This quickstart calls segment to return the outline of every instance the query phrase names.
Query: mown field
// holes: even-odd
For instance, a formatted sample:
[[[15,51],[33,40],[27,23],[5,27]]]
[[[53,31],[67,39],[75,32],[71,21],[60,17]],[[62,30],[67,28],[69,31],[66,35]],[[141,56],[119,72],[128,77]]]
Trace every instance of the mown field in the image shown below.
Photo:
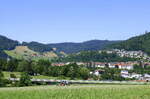
[[[79,85],[63,86],[52,86],[48,85],[50,86],[35,86],[29,87],[15,88],[17,87],[11,88],[0,88],[0,99],[150,99],[150,85]]]

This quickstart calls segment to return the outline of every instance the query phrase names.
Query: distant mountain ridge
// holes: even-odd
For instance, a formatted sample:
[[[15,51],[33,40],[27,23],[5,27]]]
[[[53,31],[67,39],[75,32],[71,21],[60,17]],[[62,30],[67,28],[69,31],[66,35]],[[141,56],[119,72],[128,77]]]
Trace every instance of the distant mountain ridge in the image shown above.
[[[50,46],[54,48],[57,48],[58,51],[62,51],[68,54],[72,53],[76,53],[82,51],[86,51],[90,50],[91,51],[100,50],[104,48],[109,45],[116,43],[120,42],[119,41],[115,41],[101,40],[89,40],[91,41],[87,41],[79,43],[74,43],[70,42],[72,43],[65,42],[67,43],[62,43],[48,44]]]
[[[121,41],[116,41],[100,40],[94,40],[78,43],[70,43],[68,42],[64,43],[60,43],[44,44],[36,42],[28,42],[30,43],[25,42],[21,43],[18,41],[10,39],[4,36],[0,35],[0,57],[2,58],[6,58],[8,55],[3,51],[6,50],[11,50],[15,49],[16,46],[26,46],[30,49],[37,52],[42,52],[40,53],[46,52],[53,51],[54,47],[56,49],[55,51],[56,53],[63,52],[68,54],[72,53],[76,53],[81,51],[85,51],[92,50],[90,51],[96,50],[100,50],[104,48],[106,46],[116,43],[120,42]]]

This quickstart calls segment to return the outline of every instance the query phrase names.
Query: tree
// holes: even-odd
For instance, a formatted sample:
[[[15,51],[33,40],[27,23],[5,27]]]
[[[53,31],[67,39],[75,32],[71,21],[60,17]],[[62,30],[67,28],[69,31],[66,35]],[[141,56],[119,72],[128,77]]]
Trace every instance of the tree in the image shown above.
[[[123,79],[120,75],[120,70],[115,68],[106,68],[104,73],[101,75],[101,79],[104,80],[122,80]]]
[[[51,62],[48,60],[39,60],[37,63],[38,67],[39,71],[38,69],[40,75],[41,74],[46,74],[46,75],[50,72],[48,70],[51,65]]]
[[[71,77],[71,79],[75,79],[75,78],[79,77],[79,72],[78,74],[79,66],[75,63],[71,64],[70,64],[66,66],[64,72],[65,70],[66,74],[65,72],[66,76]]]
[[[19,62],[17,70],[20,72],[26,71],[26,68],[28,64],[26,60],[21,61]]]
[[[21,75],[19,83],[20,88],[21,87],[26,86],[30,86],[31,84],[31,77],[27,74],[29,73],[23,72]]]
[[[2,72],[0,70],[0,87],[6,86],[5,85],[4,76]]]
[[[16,59],[12,59],[9,61],[8,62],[6,66],[6,70],[11,72],[15,71],[18,65],[18,61]]]
[[[0,59],[0,69],[2,70],[6,70],[7,61],[4,59]]]
[[[37,65],[37,62],[32,62],[31,64],[33,71],[34,75],[36,75],[40,72],[39,67],[39,65]]]
[[[52,76],[56,77],[64,75],[63,74],[63,67],[59,67],[53,66],[54,67],[49,67],[49,75]]]
[[[34,73],[33,71],[32,62],[30,61],[24,60],[19,62],[17,70],[21,72],[26,72],[31,75],[35,74]]]
[[[86,68],[85,67],[81,67],[79,70],[80,77],[85,80],[87,80],[89,76],[90,71]]]

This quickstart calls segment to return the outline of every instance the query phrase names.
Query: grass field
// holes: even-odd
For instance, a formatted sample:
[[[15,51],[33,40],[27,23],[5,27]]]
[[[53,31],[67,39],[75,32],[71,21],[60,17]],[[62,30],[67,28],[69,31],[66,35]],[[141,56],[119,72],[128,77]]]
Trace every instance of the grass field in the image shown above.
[[[35,86],[31,87],[13,88],[0,88],[0,99],[150,99],[150,86],[148,85],[73,85],[69,86],[65,86],[67,87],[61,86]]]

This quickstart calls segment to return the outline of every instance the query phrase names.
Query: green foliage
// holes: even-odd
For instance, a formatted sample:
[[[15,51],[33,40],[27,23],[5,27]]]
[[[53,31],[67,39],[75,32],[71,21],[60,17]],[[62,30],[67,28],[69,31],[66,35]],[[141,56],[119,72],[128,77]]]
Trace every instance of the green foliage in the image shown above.
[[[29,62],[25,60],[23,60],[19,62],[17,70],[20,72],[24,72],[22,71],[27,72],[29,67],[30,67],[29,64]]]
[[[125,79],[121,77],[120,74],[120,70],[115,68],[105,68],[105,72],[101,75],[101,80],[117,80],[118,81],[119,80],[120,81]]]
[[[51,66],[51,62],[48,60],[39,60],[37,64],[38,66],[39,71],[38,69],[40,75],[41,74],[46,74],[44,75],[48,74],[49,70],[48,72],[48,68]]]
[[[70,79],[78,79],[76,78],[88,79],[89,77],[89,70],[87,68],[76,65],[78,64],[72,63],[73,64],[66,65],[62,67],[58,67],[54,66],[49,67],[49,74],[48,72],[49,76],[60,77],[70,77]]]
[[[0,59],[0,70],[6,70],[7,61],[4,59]]]
[[[5,69],[8,71],[13,72],[11,71],[16,71],[16,69],[18,65],[18,61],[15,59],[10,59],[12,60],[8,61]]]
[[[85,80],[87,80],[89,78],[89,74],[90,72],[87,68],[83,67],[84,68],[80,68],[79,71],[80,77]]]
[[[54,77],[58,77],[63,75],[63,67],[58,67],[52,66],[54,67],[49,67],[48,71],[49,70],[48,76],[49,75]]]
[[[19,83],[20,88],[21,87],[26,86],[30,86],[31,84],[31,77],[27,74],[29,73],[23,72],[21,75]]]
[[[15,74],[11,73],[10,76],[10,78],[17,78]]]
[[[3,73],[0,71],[0,87],[4,87],[5,86],[5,82]]]

